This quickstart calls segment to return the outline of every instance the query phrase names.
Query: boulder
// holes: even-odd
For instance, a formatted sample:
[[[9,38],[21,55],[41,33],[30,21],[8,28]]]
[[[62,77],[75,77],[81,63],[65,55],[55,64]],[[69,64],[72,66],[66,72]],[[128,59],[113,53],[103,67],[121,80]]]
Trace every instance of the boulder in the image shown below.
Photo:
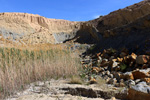
[[[131,100],[150,100],[150,87],[144,82],[140,82],[140,83],[136,85],[131,87],[130,89],[129,87],[128,94],[128,99]]]
[[[132,72],[127,72],[123,74],[121,74],[120,78],[123,79],[128,80],[129,79],[134,80],[134,78]]]
[[[145,55],[139,55],[136,59],[136,63],[139,64],[144,64],[148,62],[149,58],[149,56]]]
[[[118,62],[122,62],[123,60],[123,58],[119,58],[118,56],[117,60]]]
[[[132,72],[134,79],[141,79],[146,78],[150,76],[150,68],[147,69],[135,70]]]
[[[138,56],[134,53],[133,52],[130,56],[131,59],[135,61],[137,57]]]

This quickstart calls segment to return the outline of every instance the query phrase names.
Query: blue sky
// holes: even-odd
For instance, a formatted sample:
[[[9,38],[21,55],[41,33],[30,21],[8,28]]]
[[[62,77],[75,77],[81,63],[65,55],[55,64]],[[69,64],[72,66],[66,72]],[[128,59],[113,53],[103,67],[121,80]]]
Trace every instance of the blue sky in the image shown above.
[[[141,1],[143,0],[0,0],[0,12],[20,12],[29,13],[38,14],[45,17],[50,18],[60,19],[64,19],[72,21],[86,21],[94,19],[99,16],[101,15],[105,15],[115,10],[117,10]]]

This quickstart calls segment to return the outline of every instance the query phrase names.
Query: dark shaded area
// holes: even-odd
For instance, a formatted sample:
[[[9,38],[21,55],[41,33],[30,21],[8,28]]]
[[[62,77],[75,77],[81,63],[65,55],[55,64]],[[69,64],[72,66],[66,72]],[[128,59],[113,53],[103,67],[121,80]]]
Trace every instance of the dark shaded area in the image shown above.
[[[95,47],[93,49],[89,49],[86,53],[83,54],[91,54],[100,52],[104,50],[105,49],[114,48],[112,49],[121,50],[122,48],[126,48],[130,51],[128,52],[131,53],[133,52],[137,54],[143,54],[148,51],[150,50],[150,14],[149,14],[131,23],[130,24],[115,28],[115,29],[110,30],[107,34],[108,36],[109,37],[105,37],[103,36],[100,40],[100,41],[96,43]],[[103,35],[107,33],[105,33],[102,33]]]
[[[126,96],[127,98],[127,93],[121,93],[117,92],[117,93],[114,91],[107,91],[99,90],[95,90],[88,88],[90,89],[82,88],[78,87],[80,88],[71,88],[67,87],[69,88],[63,88],[61,89],[66,91],[65,95],[66,94],[69,94],[77,96],[80,96],[94,98],[100,98],[109,99],[113,96],[117,98],[118,99],[125,100]]]
[[[69,40],[64,41],[64,43],[71,40],[76,40],[73,42],[77,42],[81,44],[97,44],[99,41],[101,37],[101,36],[97,29],[94,27],[86,23],[82,23],[80,26],[80,29],[76,32],[76,36],[72,39],[67,39]]]

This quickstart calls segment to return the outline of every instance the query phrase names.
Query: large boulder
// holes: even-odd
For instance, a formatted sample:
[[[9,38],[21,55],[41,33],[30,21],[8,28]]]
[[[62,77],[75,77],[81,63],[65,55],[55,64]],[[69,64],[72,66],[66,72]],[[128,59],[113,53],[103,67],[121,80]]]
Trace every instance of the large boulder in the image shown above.
[[[132,72],[134,79],[141,79],[145,78],[150,77],[150,68],[146,69],[138,70],[135,70]]]
[[[128,80],[129,79],[134,80],[134,78],[132,72],[127,72],[123,74],[121,74],[120,78],[123,79]]]
[[[138,84],[134,86],[133,85],[130,89],[129,87],[128,94],[128,99],[131,100],[150,100],[150,87],[144,82],[142,82]]]

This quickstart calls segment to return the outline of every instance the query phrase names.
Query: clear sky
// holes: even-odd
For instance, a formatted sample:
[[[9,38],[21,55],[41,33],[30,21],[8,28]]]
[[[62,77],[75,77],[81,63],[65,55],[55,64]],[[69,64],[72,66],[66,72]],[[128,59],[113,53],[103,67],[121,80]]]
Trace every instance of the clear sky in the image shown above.
[[[94,19],[99,16],[101,15],[105,15],[115,10],[117,10],[141,1],[143,0],[0,0],[0,12],[20,12],[27,13],[38,14],[45,17],[50,18],[60,19],[64,19],[72,21],[86,21]]]

